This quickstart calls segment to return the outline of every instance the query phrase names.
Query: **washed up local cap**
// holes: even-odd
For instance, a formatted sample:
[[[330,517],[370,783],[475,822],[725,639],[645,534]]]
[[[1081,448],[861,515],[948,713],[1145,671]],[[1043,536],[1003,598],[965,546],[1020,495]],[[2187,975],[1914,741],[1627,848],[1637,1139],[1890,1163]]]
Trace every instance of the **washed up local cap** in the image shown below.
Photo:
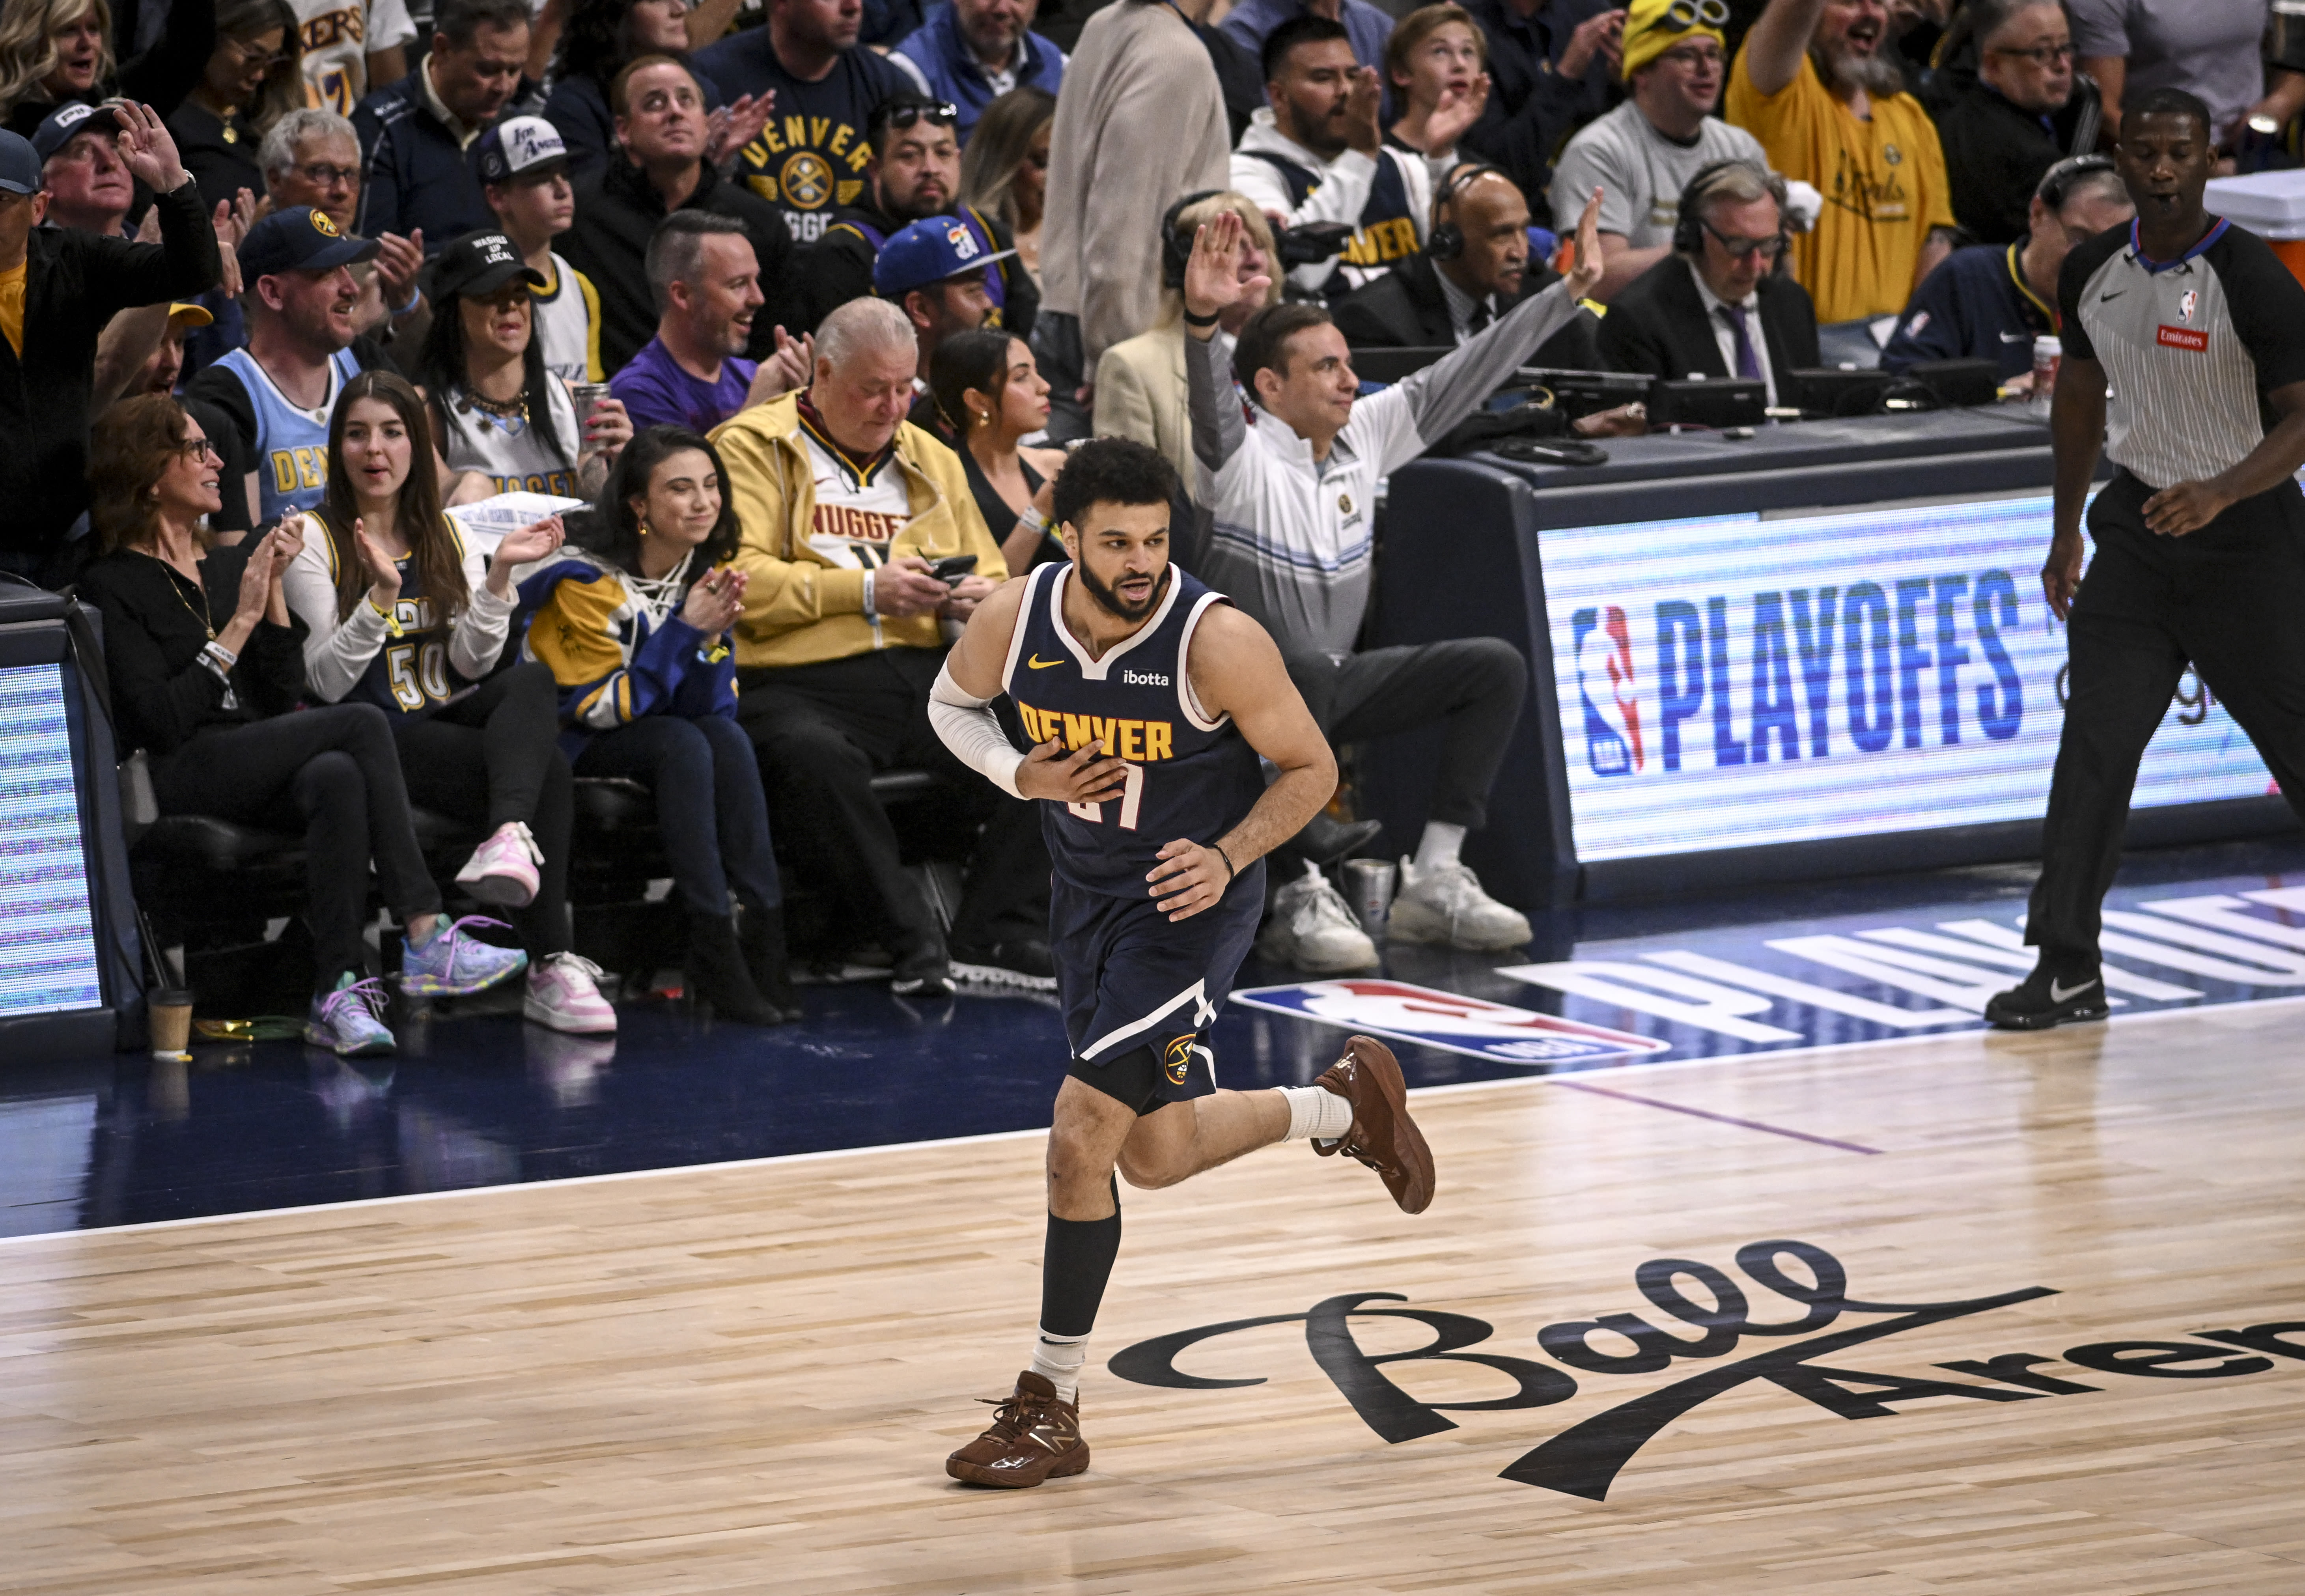
[[[58,107],[39,123],[31,139],[32,150],[43,165],[72,139],[81,132],[118,131],[122,124],[111,106],[72,101]]]
[[[30,141],[13,132],[0,130],[0,191],[26,196],[37,192],[42,188],[41,163]]]
[[[478,141],[478,164],[482,183],[502,183],[528,171],[557,162],[566,165],[570,156],[559,131],[549,122],[539,116],[523,115],[508,118],[486,131]]]
[[[376,241],[342,234],[326,213],[314,208],[300,207],[276,212],[258,221],[238,246],[237,258],[244,275],[249,280],[293,270],[327,270],[374,258],[379,247]]]
[[[876,295],[895,301],[904,294],[991,265],[1016,254],[1014,250],[993,251],[965,221],[948,216],[933,216],[912,223],[887,239],[875,261],[872,280]]]
[[[493,293],[517,277],[525,280],[532,289],[547,285],[542,274],[529,267],[506,233],[490,232],[466,234],[449,244],[433,264],[430,279],[432,296],[436,302],[453,296],[483,296]]]

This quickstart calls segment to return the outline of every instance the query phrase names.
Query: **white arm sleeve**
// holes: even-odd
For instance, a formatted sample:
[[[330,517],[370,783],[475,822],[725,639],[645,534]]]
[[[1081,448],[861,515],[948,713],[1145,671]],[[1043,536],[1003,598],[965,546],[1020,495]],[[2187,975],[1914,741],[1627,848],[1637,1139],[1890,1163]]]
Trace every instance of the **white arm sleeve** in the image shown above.
[[[968,695],[953,681],[948,665],[941,668],[931,690],[928,713],[933,728],[952,754],[1011,796],[1023,798],[1016,784],[1016,772],[1025,760],[1013,747],[996,716],[989,707],[992,700]]]

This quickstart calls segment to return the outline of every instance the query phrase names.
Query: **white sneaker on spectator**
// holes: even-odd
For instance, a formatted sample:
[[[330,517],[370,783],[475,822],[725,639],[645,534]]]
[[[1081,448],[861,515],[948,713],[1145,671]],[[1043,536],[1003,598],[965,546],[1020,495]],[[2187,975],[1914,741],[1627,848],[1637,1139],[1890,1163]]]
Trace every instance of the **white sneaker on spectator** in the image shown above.
[[[1406,856],[1400,865],[1400,887],[1391,909],[1389,939],[1406,943],[1448,947],[1468,951],[1499,951],[1530,941],[1533,932],[1527,917],[1487,896],[1468,867],[1457,862],[1420,870]]]
[[[457,874],[456,880],[478,902],[506,907],[523,907],[532,902],[541,884],[538,870],[543,856],[525,822],[506,821],[484,840]]]
[[[578,1035],[614,1033],[618,1026],[616,1013],[599,989],[600,966],[570,952],[542,956],[529,970],[523,1007],[524,1018],[555,1031]]]
[[[1326,974],[1374,967],[1379,962],[1376,947],[1355,919],[1343,898],[1312,862],[1306,860],[1304,876],[1281,887],[1276,894],[1270,921],[1258,944],[1259,954],[1268,961],[1311,973]]]

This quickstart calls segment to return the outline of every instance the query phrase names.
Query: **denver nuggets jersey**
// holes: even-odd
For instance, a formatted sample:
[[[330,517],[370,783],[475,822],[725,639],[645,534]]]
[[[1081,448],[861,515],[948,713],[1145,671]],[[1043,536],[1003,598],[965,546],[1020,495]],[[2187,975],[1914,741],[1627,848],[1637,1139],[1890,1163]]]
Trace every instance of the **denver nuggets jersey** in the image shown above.
[[[253,465],[259,482],[260,504],[254,507],[258,527],[272,524],[289,513],[316,508],[325,497],[329,418],[344,385],[361,369],[351,350],[339,351],[330,357],[331,374],[328,393],[316,411],[300,408],[284,395],[245,348],[233,350],[217,363],[231,369],[248,395],[257,425]]]
[[[452,622],[437,599],[423,591],[422,573],[411,556],[396,561],[402,585],[392,607],[394,629],[342,701],[372,703],[390,713],[429,716],[471,683],[447,663]],[[306,538],[320,538],[330,555],[331,576],[335,576],[335,548],[317,522],[317,512],[306,521]],[[464,551],[461,535],[453,518],[445,518],[460,555]]]
[[[1186,667],[1192,634],[1209,607],[1227,600],[1173,565],[1162,602],[1140,631],[1094,660],[1065,626],[1061,605],[1072,566],[1050,564],[1031,573],[1002,679],[1033,743],[1059,738],[1071,750],[1101,740],[1129,767],[1120,797],[1096,804],[1043,802],[1042,825],[1059,878],[1088,891],[1130,898],[1144,898],[1160,848],[1181,837],[1205,845],[1221,838],[1254,805],[1265,785],[1256,755],[1227,717],[1208,717],[1192,693]]]

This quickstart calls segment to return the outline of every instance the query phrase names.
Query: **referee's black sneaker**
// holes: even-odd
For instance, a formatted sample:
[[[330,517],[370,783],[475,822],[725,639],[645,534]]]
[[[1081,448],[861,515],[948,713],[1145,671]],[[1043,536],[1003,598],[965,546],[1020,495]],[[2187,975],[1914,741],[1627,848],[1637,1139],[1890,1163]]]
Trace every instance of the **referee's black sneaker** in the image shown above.
[[[2046,1029],[2063,1023],[2105,1019],[2109,1007],[2100,969],[2096,966],[2076,966],[2055,972],[2044,961],[2020,986],[1995,995],[1986,1004],[1983,1015],[1989,1024],[2003,1029],[2028,1031]]]

